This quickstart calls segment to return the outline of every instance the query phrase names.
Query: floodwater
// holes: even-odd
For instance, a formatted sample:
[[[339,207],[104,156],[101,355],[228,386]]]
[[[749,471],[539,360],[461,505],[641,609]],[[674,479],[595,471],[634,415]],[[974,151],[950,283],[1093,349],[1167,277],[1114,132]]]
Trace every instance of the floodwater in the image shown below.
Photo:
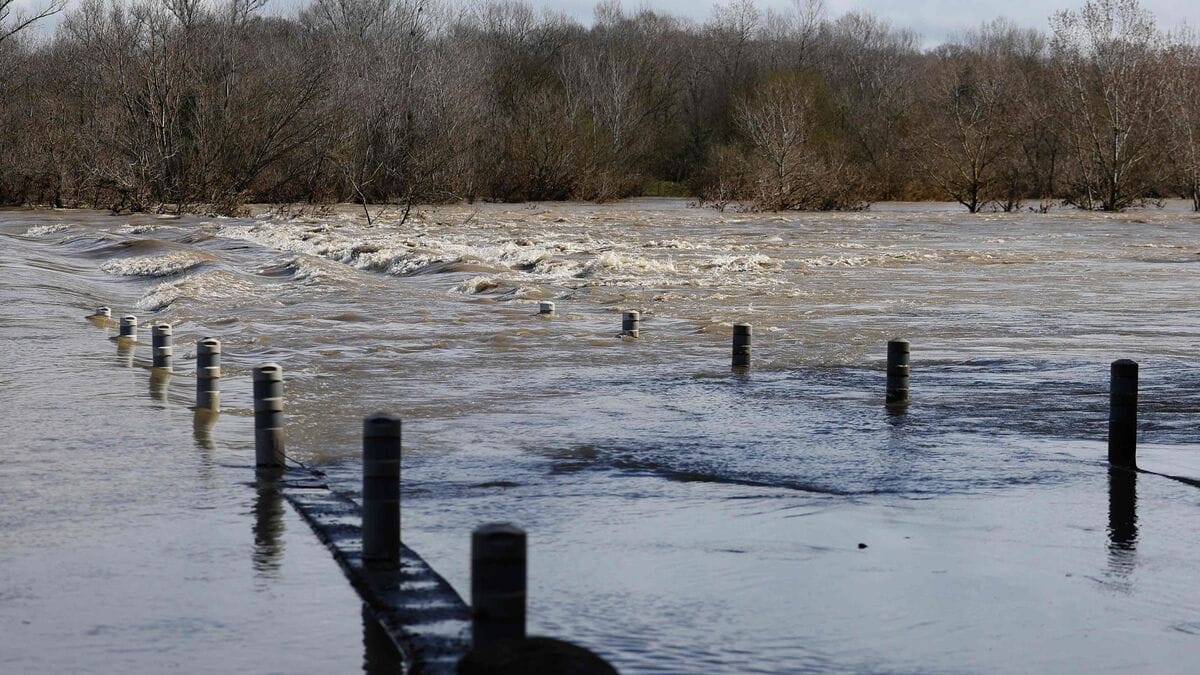
[[[272,506],[287,546],[262,545],[263,509],[245,464],[253,452],[249,372],[256,364],[279,362],[287,377],[289,455],[324,469],[341,490],[357,493],[361,416],[382,409],[404,416],[403,538],[466,596],[470,529],[486,521],[510,520],[529,531],[530,632],[579,641],[629,673],[1189,671],[1200,654],[1200,489],[1160,475],[1109,473],[1105,463],[1108,363],[1119,357],[1141,362],[1141,465],[1163,473],[1200,477],[1200,219],[1178,205],[1114,216],[1078,213],[968,215],[946,205],[887,204],[851,214],[722,214],[663,199],[604,205],[455,206],[423,209],[404,223],[386,213],[370,228],[356,211],[240,219],[121,217],[85,212],[0,212],[0,337],[6,346],[0,366],[0,479],[0,669],[113,663],[147,671],[164,662],[218,669],[343,672],[363,665],[363,624],[350,587],[290,509]],[[144,345],[125,357],[86,316],[97,305],[175,325],[177,375],[152,393]],[[207,335],[224,341],[223,413],[210,432],[192,428],[193,341]],[[895,336],[912,341],[912,403],[902,415],[883,406],[885,342]],[[754,368],[746,375],[729,371],[732,323],[754,325]],[[618,338],[624,309],[642,311],[641,339]],[[537,316],[538,300],[555,301],[557,316]]]

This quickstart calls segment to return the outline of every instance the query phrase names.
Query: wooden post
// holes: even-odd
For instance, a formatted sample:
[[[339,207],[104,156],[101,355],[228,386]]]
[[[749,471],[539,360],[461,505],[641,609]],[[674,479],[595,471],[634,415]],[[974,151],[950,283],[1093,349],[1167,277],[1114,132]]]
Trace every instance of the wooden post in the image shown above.
[[[555,314],[555,303],[551,302],[544,302],[539,302],[539,314],[544,315],[551,315]]]
[[[506,522],[481,525],[472,532],[471,559],[471,598],[473,614],[473,647],[477,648],[499,640],[517,640],[525,638],[527,571],[526,533],[521,529]]]

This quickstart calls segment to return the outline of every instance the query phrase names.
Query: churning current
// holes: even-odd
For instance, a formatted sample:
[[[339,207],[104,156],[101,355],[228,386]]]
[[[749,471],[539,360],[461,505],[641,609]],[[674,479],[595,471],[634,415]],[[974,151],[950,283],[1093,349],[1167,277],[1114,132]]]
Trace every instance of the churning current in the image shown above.
[[[135,377],[118,363],[104,330],[83,319],[98,305],[176,326],[175,406],[186,409],[195,339],[212,335],[224,342],[224,410],[210,443],[218,464],[235,466],[252,454],[249,369],[273,361],[285,368],[289,455],[325,470],[340,490],[358,491],[361,416],[379,409],[404,417],[403,538],[467,597],[469,532],[484,521],[512,521],[529,531],[530,632],[584,643],[628,673],[1187,671],[1200,653],[1199,489],[1160,475],[1110,476],[1105,461],[1109,363],[1125,357],[1141,363],[1140,462],[1159,473],[1200,477],[1200,219],[1178,205],[1114,215],[1073,212],[968,215],[942,205],[884,204],[856,214],[725,214],[663,199],[606,205],[460,205],[381,215],[371,227],[355,209],[240,219],[134,216],[68,211],[0,211],[0,257],[33,279],[40,260],[51,270],[42,285],[5,283],[5,326],[16,335],[15,306],[65,317],[54,329],[72,334],[71,348],[104,356],[77,365],[94,369],[72,414],[103,421],[116,396],[112,382]],[[6,508],[17,514],[45,496],[34,443],[4,444]],[[9,419],[38,423],[36,402],[55,396],[33,373],[60,363],[36,349],[0,395]],[[912,342],[912,404],[900,415],[883,405],[885,344],[898,336]],[[110,471],[146,471],[120,439],[98,434],[88,442]],[[743,375],[729,370],[732,324],[754,325],[753,368]],[[619,337],[623,309],[643,313],[639,339]],[[336,589],[346,583],[333,566],[304,583]],[[42,546],[40,556],[74,556],[64,543]],[[136,576],[118,573],[109,583],[134,587]],[[58,508],[93,510],[86,497]],[[555,316],[537,315],[544,300],[556,303]],[[179,499],[205,499],[184,484]],[[123,406],[153,406],[149,395]]]

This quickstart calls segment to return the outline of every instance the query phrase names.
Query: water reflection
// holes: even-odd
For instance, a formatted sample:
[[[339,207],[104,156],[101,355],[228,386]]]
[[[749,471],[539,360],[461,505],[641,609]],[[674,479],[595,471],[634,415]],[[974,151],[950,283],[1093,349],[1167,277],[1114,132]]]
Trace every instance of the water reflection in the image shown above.
[[[199,448],[206,450],[212,450],[214,447],[212,436],[212,431],[219,417],[219,413],[206,409],[194,408],[193,429],[195,442]]]
[[[164,403],[167,401],[167,394],[168,386],[171,376],[169,371],[159,368],[153,368],[150,370],[149,387],[149,395],[151,400]]]
[[[260,480],[256,484],[256,496],[253,509],[254,515],[253,533],[254,539],[253,567],[257,576],[261,578],[274,578],[278,576],[283,548],[282,542],[284,506],[283,497],[278,485],[274,480]]]
[[[400,671],[403,660],[401,655],[387,633],[375,618],[364,603],[362,607],[363,641],[364,654],[363,659],[363,672],[369,675],[390,675]]]
[[[1131,574],[1135,565],[1136,547],[1138,534],[1137,515],[1137,472],[1125,469],[1109,468],[1108,562],[1110,575],[1124,579]]]
[[[133,360],[136,343],[121,338],[116,339],[117,349],[117,361],[120,366],[127,368],[133,368]]]

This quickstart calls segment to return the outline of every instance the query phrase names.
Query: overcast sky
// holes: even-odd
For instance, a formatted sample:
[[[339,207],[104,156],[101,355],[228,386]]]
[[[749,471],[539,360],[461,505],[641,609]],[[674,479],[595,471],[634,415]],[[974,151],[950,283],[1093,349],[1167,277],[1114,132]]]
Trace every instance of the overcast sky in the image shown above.
[[[934,45],[959,32],[1001,15],[1027,26],[1047,29],[1049,15],[1056,9],[1080,7],[1084,0],[1051,0],[1047,3],[1033,0],[826,0],[828,16],[837,16],[850,11],[867,11],[888,19],[895,25],[914,29],[923,36],[926,45]],[[1184,22],[1200,28],[1200,0],[1141,0],[1141,4],[1155,15],[1161,28],[1172,29]],[[685,16],[700,20],[708,16],[713,2],[702,0],[661,0],[654,2],[639,0],[622,0],[624,8],[629,12],[645,6],[661,12]],[[567,13],[585,23],[590,23],[595,0],[530,0],[535,7],[546,7]],[[286,14],[295,7],[305,4],[307,0],[271,0],[267,10]],[[790,5],[791,0],[756,0],[760,8],[773,7],[783,9]],[[35,4],[40,0],[18,0],[18,6]]]
[[[914,29],[929,42],[935,43],[963,30],[1003,15],[1023,25],[1048,29],[1048,18],[1055,10],[1081,7],[1084,0],[1050,0],[1046,2],[1035,0],[825,0],[828,16],[837,16],[850,11],[867,11],[888,19],[895,25]],[[1161,28],[1173,28],[1184,21],[1193,26],[1200,26],[1200,0],[1141,0],[1141,5],[1155,15]],[[636,0],[621,0],[627,11],[645,6],[661,11],[702,19],[707,16],[713,3],[701,0],[670,0],[651,2]],[[541,4],[563,10],[582,20],[589,20],[594,2],[587,0],[557,0]],[[756,4],[762,8],[773,7],[782,9],[791,5],[790,0],[757,0]]]

